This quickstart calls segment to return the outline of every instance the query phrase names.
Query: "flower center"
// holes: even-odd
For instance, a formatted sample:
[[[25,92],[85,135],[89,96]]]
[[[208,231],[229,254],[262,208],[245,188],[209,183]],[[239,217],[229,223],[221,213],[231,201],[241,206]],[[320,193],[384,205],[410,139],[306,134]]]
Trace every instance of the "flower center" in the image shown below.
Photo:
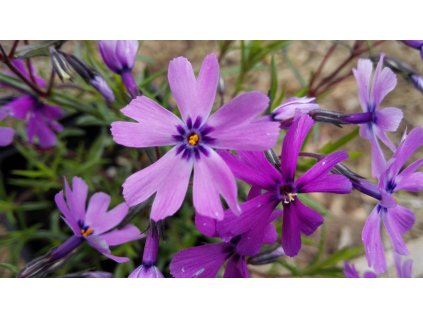
[[[190,133],[192,134],[188,135],[187,139],[188,143],[192,146],[196,146],[199,143],[200,139],[199,135],[196,133]]]
[[[89,228],[90,227],[86,228],[82,228],[80,231],[83,236],[86,237],[93,233],[94,229],[93,231],[93,228]]]
[[[295,193],[293,187],[289,185],[284,185],[280,187],[280,191],[281,199],[282,203],[286,205],[291,203],[291,202],[295,201],[295,197],[297,197],[297,193]]]

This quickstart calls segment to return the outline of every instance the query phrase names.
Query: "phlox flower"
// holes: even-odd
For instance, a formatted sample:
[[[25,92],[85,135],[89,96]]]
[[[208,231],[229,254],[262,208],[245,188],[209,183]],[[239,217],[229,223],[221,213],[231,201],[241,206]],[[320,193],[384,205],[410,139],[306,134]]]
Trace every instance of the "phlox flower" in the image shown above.
[[[313,124],[313,120],[307,115],[302,115],[297,117],[289,128],[284,140],[281,156],[281,168],[274,167],[267,159],[263,153],[257,152],[238,152],[238,157],[227,152],[221,152],[222,156],[233,172],[236,177],[251,185],[253,190],[257,195],[241,205],[242,212],[239,217],[229,213],[218,226],[220,233],[226,233],[226,237],[230,238],[252,230],[259,232],[263,235],[265,222],[277,205],[281,204],[283,209],[282,246],[287,256],[296,256],[301,248],[301,234],[310,235],[324,222],[320,214],[303,204],[297,194],[306,193],[321,192],[342,194],[351,192],[351,182],[343,175],[329,173],[335,165],[349,157],[345,152],[335,152],[323,158],[297,179],[295,179],[297,160],[305,139]]]
[[[278,122],[272,122],[270,116],[260,117],[261,113],[268,107],[269,101],[267,96],[258,92],[244,93],[235,98],[210,115],[214,101],[219,78],[219,67],[217,57],[211,53],[204,60],[197,79],[189,61],[183,57],[176,58],[169,63],[168,78],[171,91],[181,114],[182,120],[172,113],[149,98],[144,96],[133,99],[130,104],[122,109],[122,113],[137,121],[133,122],[120,121],[112,123],[111,131],[115,142],[124,146],[141,148],[159,146],[174,146],[171,150],[153,164],[127,178],[123,186],[123,195],[130,206],[137,205],[156,193],[151,212],[151,219],[157,221],[174,214],[181,206],[186,194],[192,170],[194,170],[193,183],[193,202],[196,212],[202,215],[217,219],[223,219],[223,209],[220,199],[221,195],[234,213],[239,213],[236,182],[232,172],[215,149],[252,150],[266,150],[275,145],[279,131]]]
[[[54,251],[55,258],[59,258],[85,241],[102,254],[111,259],[119,263],[128,261],[128,258],[115,256],[111,254],[110,247],[122,244],[130,241],[137,240],[143,237],[138,228],[131,224],[126,225],[119,229],[112,229],[118,226],[128,213],[128,207],[126,203],[121,203],[108,212],[107,210],[111,200],[110,196],[105,193],[101,192],[94,193],[91,197],[87,207],[86,204],[88,189],[87,185],[80,177],[74,177],[71,188],[65,178],[65,189],[56,194],[55,201],[62,215],[64,220],[73,232],[73,236],[69,239],[61,246]]]

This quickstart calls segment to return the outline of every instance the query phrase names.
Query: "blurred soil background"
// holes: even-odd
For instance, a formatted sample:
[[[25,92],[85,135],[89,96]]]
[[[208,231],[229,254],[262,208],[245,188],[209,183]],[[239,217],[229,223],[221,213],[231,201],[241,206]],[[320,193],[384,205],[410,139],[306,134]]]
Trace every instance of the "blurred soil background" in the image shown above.
[[[361,242],[361,233],[364,222],[375,204],[374,200],[354,191],[351,195],[314,195],[315,199],[329,210],[330,214],[325,217],[325,230],[327,235],[325,252],[329,254],[341,248],[349,246],[359,246]],[[293,41],[287,48],[274,56],[277,66],[279,83],[286,91],[286,97],[290,97],[300,90],[316,70],[327,52],[334,43],[333,41]],[[197,70],[206,54],[219,51],[219,41],[143,41],[138,53],[149,58],[138,61],[133,73],[142,72],[147,62],[152,71],[166,70],[169,62],[172,58],[183,55],[188,58]],[[402,77],[398,74],[398,86],[382,103],[382,107],[400,107],[405,115],[398,132],[389,134],[396,144],[400,141],[403,132],[418,126],[423,126],[423,93],[418,91]],[[348,113],[360,112],[361,108],[358,100],[356,83],[351,71],[356,65],[358,59],[354,59],[345,69],[343,74],[352,74],[328,93],[317,99],[322,108]],[[423,276],[423,194],[400,193],[397,197],[399,202],[413,211],[417,218],[414,228],[406,236],[414,263],[414,276]],[[400,59],[409,64],[422,75],[423,73],[423,63],[418,52],[396,41],[387,41],[371,51],[371,56],[376,56],[382,51],[388,56]],[[370,169],[370,146],[366,139],[357,138],[348,144],[345,151],[360,152],[361,156],[347,160],[347,165],[361,175],[371,180]],[[240,50],[230,50],[220,62],[225,85],[225,101],[231,98],[237,75],[233,70],[240,62]],[[267,93],[270,86],[270,58],[263,60],[262,65],[249,73],[244,86],[244,90],[257,90]],[[306,151],[316,151],[331,139],[337,138],[352,131],[353,127],[338,128],[328,124],[319,124],[318,137],[308,143]],[[353,41],[338,41],[337,47],[322,71],[322,78],[334,70],[349,54]],[[300,265],[307,263],[316,252],[314,247],[305,246],[298,257],[287,262]],[[367,269],[367,264],[362,256],[353,261],[361,271]],[[391,268],[388,274],[395,276],[392,268],[393,262],[392,257],[388,253],[388,262]],[[267,266],[261,266],[254,269],[259,273],[266,272]],[[384,234],[385,246],[391,246],[388,238]],[[72,47],[72,42],[65,43],[65,51]],[[316,232],[312,238],[319,239],[321,229]],[[419,151],[415,158],[423,156],[423,151]],[[0,249],[0,263],[4,257]],[[7,274],[0,269],[0,277]],[[387,158],[392,155],[386,150]],[[239,41],[232,44],[239,47]],[[370,54],[365,54],[361,57],[366,58]],[[281,267],[281,276],[285,273]],[[0,234],[4,229],[0,228]]]

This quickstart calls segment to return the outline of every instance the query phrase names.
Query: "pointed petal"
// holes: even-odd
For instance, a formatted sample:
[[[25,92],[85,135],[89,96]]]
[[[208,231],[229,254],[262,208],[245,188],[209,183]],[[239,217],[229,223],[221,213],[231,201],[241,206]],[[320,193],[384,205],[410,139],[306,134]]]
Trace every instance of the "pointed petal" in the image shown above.
[[[76,236],[80,236],[80,229],[78,225],[78,217],[73,214],[73,210],[70,210],[64,199],[63,189],[55,195],[55,200],[56,204],[63,216],[65,221],[71,229]]]
[[[219,74],[220,72],[218,60],[216,54],[210,54],[205,57],[200,70],[197,81],[197,86],[199,102],[197,106],[198,117],[199,116],[206,119],[210,113],[214,103],[218,84],[220,76]]]
[[[329,193],[346,194],[352,192],[352,185],[349,179],[342,175],[334,174],[328,174],[330,175],[323,176],[309,183],[304,185],[298,189],[298,193],[312,193],[316,192]]]
[[[301,189],[303,186],[307,186],[307,184],[317,181],[322,177],[328,174],[336,164],[340,163],[348,158],[348,153],[341,151],[339,151],[326,156],[314,165],[301,176],[296,182],[296,186]]]
[[[296,118],[293,123],[290,127],[284,139],[281,157],[281,170],[284,178],[286,182],[291,182],[294,180],[298,156],[300,152],[305,139],[314,122],[309,115],[302,115]]]
[[[293,257],[297,255],[301,247],[301,229],[298,218],[297,212],[295,207],[293,204],[289,204],[284,207],[283,219],[282,230],[282,246],[287,256]]]
[[[270,164],[262,152],[239,152],[237,157],[234,155],[227,151],[219,151],[219,154],[229,166],[235,177],[251,185],[256,186],[259,188],[269,188],[273,187],[275,183],[281,181],[281,174],[274,166]]]
[[[320,225],[323,224],[323,217],[318,213],[310,208],[306,206],[299,200],[295,200],[293,203],[295,207],[295,213],[297,213],[300,228],[301,232],[308,236],[315,232]]]
[[[220,220],[223,219],[223,208],[219,197],[219,193],[224,198],[231,210],[235,213],[239,213],[240,209],[237,200],[237,188],[235,178],[227,165],[219,155],[215,151],[210,148],[208,149],[209,155],[202,157],[194,162],[193,198],[194,206],[197,212],[202,215]]]
[[[74,177],[72,184],[72,189],[70,188],[66,178],[64,178],[65,182],[65,191],[66,199],[69,209],[74,216],[76,222],[80,221],[83,222],[85,218],[85,207],[88,191],[88,186],[82,178],[78,177]]]
[[[195,215],[195,224],[198,230],[203,234],[210,237],[214,237],[218,236],[217,233],[216,228],[217,224],[216,219],[211,218],[203,216],[197,213]]]
[[[365,248],[366,256],[368,261],[368,265],[374,268],[375,272],[379,274],[386,272],[386,262],[383,243],[381,237],[381,218],[378,211],[381,207],[376,206],[371,213],[366,222],[363,228],[362,235],[362,240]]]
[[[224,274],[224,278],[249,278],[250,276],[248,269],[247,263],[244,256],[234,255],[228,260]]]
[[[34,98],[30,96],[21,96],[23,97],[18,97],[13,100],[4,107],[9,107],[12,116],[22,120],[26,120],[28,112],[31,110],[34,105]]]
[[[100,220],[107,211],[111,200],[110,196],[108,194],[101,192],[97,192],[92,195],[89,201],[88,206],[85,217],[85,225],[95,227],[98,220]]]
[[[386,210],[388,211],[381,213],[383,222],[386,230],[396,253],[403,255],[408,255],[409,253],[408,249],[402,237],[402,233],[405,227],[411,228],[414,223],[414,218],[410,220],[410,217],[414,217],[414,215],[408,213],[405,215],[402,214],[403,210],[410,212],[405,209],[398,210],[394,208]],[[396,211],[393,214],[392,211]],[[398,223],[402,221],[404,223]]]
[[[110,232],[101,235],[100,237],[110,246],[114,246],[122,244],[131,241],[138,240],[146,236],[142,233],[140,231],[137,227],[131,224],[127,224],[127,225],[120,229],[114,230]]]
[[[214,278],[219,270],[223,265],[227,258],[231,255],[232,251],[231,247],[225,243],[218,243],[216,244],[210,244],[194,247],[178,252],[173,258],[170,264],[170,271],[173,277],[180,278]]]
[[[226,239],[228,239],[246,232],[253,228],[261,219],[268,220],[278,202],[273,199],[273,194],[268,192],[252,199],[241,204],[241,209],[242,213],[238,216],[229,211],[226,212],[224,220],[217,223],[217,230],[220,236]]]
[[[129,261],[129,259],[125,257],[120,257],[112,255],[110,249],[105,240],[98,236],[94,235],[86,237],[86,239],[89,245],[90,245],[102,254],[110,259],[111,259],[119,263],[121,263]]]
[[[209,117],[208,124],[217,130],[227,130],[232,128],[230,127],[235,127],[242,126],[252,121],[265,111],[269,104],[269,98],[265,95],[257,91],[244,93],[236,97],[226,104]]]

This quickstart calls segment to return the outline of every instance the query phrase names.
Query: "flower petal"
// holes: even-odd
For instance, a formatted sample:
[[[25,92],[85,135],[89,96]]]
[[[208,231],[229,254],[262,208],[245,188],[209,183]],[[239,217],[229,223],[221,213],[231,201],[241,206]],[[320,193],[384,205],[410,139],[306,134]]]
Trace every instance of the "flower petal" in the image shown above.
[[[160,271],[156,266],[148,266],[142,265],[138,267],[129,275],[129,278],[164,278],[163,274]]]
[[[215,113],[211,115],[208,121],[208,125],[209,125],[217,130],[229,130],[233,127],[242,126],[254,120],[258,116],[266,110],[269,104],[269,98],[263,93],[256,91],[251,91],[253,92],[244,93],[236,97],[220,108]]]
[[[244,256],[234,255],[228,260],[224,274],[224,278],[249,278],[250,276],[248,269],[247,263]]]
[[[83,222],[85,218],[85,207],[88,191],[88,186],[82,178],[78,177],[73,177],[72,185],[72,189],[70,188],[66,178],[64,178],[65,184],[65,192],[67,204],[69,208],[70,213],[72,213],[76,222]]]
[[[102,219],[103,215],[106,214],[108,208],[110,203],[111,199],[109,195],[103,192],[97,192],[92,195],[89,201],[87,210],[86,212],[84,224],[87,226],[94,227],[98,221]],[[95,233],[98,234],[100,233]]]
[[[348,153],[341,151],[327,155],[324,158],[320,160],[308,170],[300,177],[297,179],[296,184],[297,188],[302,188],[302,187],[319,180],[322,177],[326,175],[331,171],[334,166],[342,161],[346,160],[348,157]]]
[[[284,250],[286,255],[292,257],[297,255],[301,247],[301,230],[299,222],[297,213],[297,209],[295,208],[294,204],[289,204],[284,207],[283,213],[282,236],[282,246]]]
[[[404,208],[401,207],[397,208],[392,208],[381,212],[382,219],[386,230],[396,253],[403,255],[408,255],[409,253],[408,249],[402,237],[402,234],[405,233],[407,228],[410,229],[414,223],[415,219],[414,215],[408,210]]]
[[[397,83],[397,78],[393,71],[387,67],[383,67],[383,63],[384,55],[382,54],[379,61],[375,71],[372,90],[373,102],[376,108],[379,106],[382,101],[395,87]]]
[[[368,59],[359,59],[357,69],[353,69],[353,73],[355,78],[357,82],[359,97],[360,103],[364,112],[369,111],[368,106],[370,102],[369,98],[370,86],[370,82],[373,69],[373,63]]]
[[[123,114],[133,119],[138,121],[138,123],[126,122],[119,121],[113,122],[111,130],[114,141],[120,144],[131,147],[146,147],[157,146],[174,145],[176,142],[172,136],[178,134],[177,127],[183,125],[180,119],[172,113],[152,100],[145,96],[141,96],[134,99],[125,107],[121,110]]]
[[[217,224],[216,223],[216,219],[211,218],[203,216],[197,213],[195,215],[195,224],[198,230],[203,234],[210,237],[214,237],[218,236],[217,233],[216,228]]]
[[[101,235],[100,237],[105,240],[108,245],[110,246],[114,246],[122,244],[131,241],[138,240],[144,237],[145,235],[141,233],[139,229],[135,226],[131,224],[127,224],[127,225],[120,229],[117,229],[107,233]]]
[[[219,149],[227,149],[243,151],[264,151],[270,149],[276,144],[279,133],[279,123],[271,121],[269,117],[260,119],[252,122],[237,126],[232,126],[228,125],[226,129],[216,129],[211,132],[209,136],[214,139],[213,142],[213,147]]]
[[[234,213],[238,213],[240,210],[237,200],[237,188],[234,175],[233,174],[227,165],[219,155],[215,151],[210,148],[208,150],[209,154],[195,161],[194,165],[193,198],[194,206],[197,212],[204,216],[220,220],[223,220],[223,208],[219,197],[219,193],[227,203],[229,207]]]
[[[300,152],[305,139],[314,122],[309,115],[302,115],[296,118],[293,123],[290,127],[284,139],[281,157],[281,169],[285,182],[289,183],[293,181],[295,176],[297,162],[298,156]]]
[[[386,107],[376,112],[376,123],[379,128],[385,131],[388,131],[395,132],[398,128],[400,124],[403,117],[403,113],[401,109],[393,107]]]
[[[112,255],[110,249],[105,240],[98,236],[94,235],[86,237],[87,242],[94,248],[102,254],[110,259],[111,259],[119,263],[128,262],[129,260],[128,258],[124,257],[120,257]]]
[[[186,58],[182,57],[175,58],[169,63],[168,76],[169,85],[173,96],[181,113],[182,118],[186,121],[188,117],[195,118],[199,117],[206,121],[213,104],[219,78],[219,67],[217,59],[214,54],[210,54],[204,59],[197,82],[191,63]]]
[[[55,200],[56,204],[63,216],[64,220],[71,229],[76,236],[80,236],[81,235],[77,217],[73,214],[73,211],[69,209],[64,199],[63,189],[55,195]]]
[[[192,162],[180,158],[182,157],[176,155],[176,149],[173,148],[157,161],[151,165],[139,171],[127,178],[123,185],[123,194],[129,206],[134,206],[146,200],[158,190],[165,183],[172,184],[170,185],[178,184],[178,180],[168,179],[169,174],[173,176],[177,171],[171,171],[176,170],[175,167],[181,168],[185,171],[189,170],[184,165],[192,166]],[[177,211],[168,211],[166,212],[171,214]],[[162,189],[167,190],[169,186],[166,186]],[[182,179],[185,180],[186,176]]]
[[[414,173],[408,174],[407,176],[403,177],[397,177],[396,179],[397,185],[396,183],[395,191],[403,190],[413,192],[418,192],[422,190],[423,188],[423,172],[416,172]]]
[[[270,163],[262,152],[238,152],[238,156],[236,156],[227,151],[219,151],[219,155],[223,158],[233,172],[235,177],[251,185],[261,188],[265,188],[269,189],[274,186],[274,184],[281,181],[281,173]]]
[[[211,278],[215,277],[220,268],[221,268],[226,260],[232,253],[232,249],[227,243],[217,243],[215,244],[210,244],[194,247],[178,252],[173,258],[170,264],[170,271],[173,277],[180,278]]]
[[[296,200],[292,203],[295,208],[295,212],[297,215],[301,232],[308,236],[315,232],[320,225],[323,224],[323,217],[318,213],[312,209],[304,205],[300,200]]]
[[[352,192],[352,185],[349,179],[342,175],[334,174],[328,174],[330,175],[323,176],[311,182],[304,185],[300,188],[298,188],[298,193],[311,193],[316,192],[329,193],[346,194]]]
[[[4,106],[10,109],[11,115],[17,118],[22,120],[26,120],[27,119],[27,115],[34,105],[35,102],[33,97],[29,96],[22,96],[16,98],[6,105]]]
[[[93,228],[96,235],[102,234],[111,229],[119,225],[128,213],[128,205],[124,202],[119,204],[112,209],[108,212],[98,213],[97,218],[90,221],[94,224],[89,224],[87,220],[87,225],[91,225]]]
[[[294,97],[286,100],[279,106],[274,109],[272,113],[274,119],[280,121],[284,121],[292,119],[295,115],[300,113],[303,114],[309,113],[310,111],[321,108],[315,101],[315,98],[304,97],[298,98],[300,97]]]
[[[378,211],[381,207],[376,206],[371,213],[366,222],[363,228],[362,235],[362,239],[365,249],[367,259],[369,267],[373,267],[376,273],[384,273],[386,270],[386,262],[383,243],[381,237],[381,218]]]

